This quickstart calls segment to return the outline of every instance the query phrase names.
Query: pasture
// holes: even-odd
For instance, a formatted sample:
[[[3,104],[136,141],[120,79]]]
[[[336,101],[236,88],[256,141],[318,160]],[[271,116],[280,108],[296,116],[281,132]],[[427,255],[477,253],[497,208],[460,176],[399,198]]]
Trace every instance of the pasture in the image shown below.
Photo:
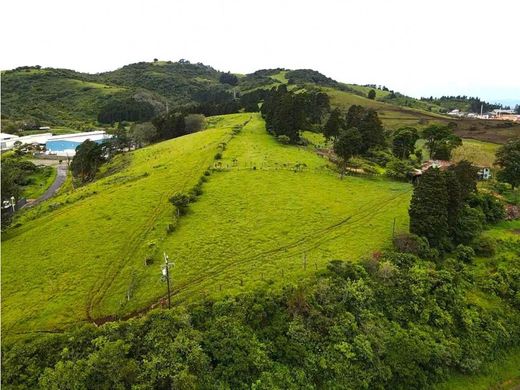
[[[117,158],[110,168],[116,172],[86,186],[61,194],[22,214],[15,222],[15,227],[3,235],[2,252],[2,325],[4,334],[53,329],[99,316],[98,308],[108,290],[120,281],[119,276],[127,266],[139,273],[148,271],[143,265],[143,257],[138,257],[139,250],[166,235],[167,225],[172,222],[173,207],[167,200],[173,193],[191,188],[213,160],[218,144],[228,138],[232,127],[243,118],[239,115],[227,117],[217,128],[148,147]],[[107,309],[103,313],[117,313],[124,300]]]
[[[477,165],[481,165],[491,167],[494,165],[495,155],[500,145],[493,143],[469,139],[463,139],[463,145],[455,149],[452,154],[452,158],[454,161],[467,160],[472,162]]]
[[[266,284],[276,288],[283,283],[309,277],[332,259],[357,259],[389,245],[393,231],[407,230],[408,223],[407,210],[412,186],[377,178],[347,177],[342,181],[328,162],[306,148],[282,145],[266,132],[264,123],[258,114],[236,114],[211,119],[209,130],[155,145],[121,156],[104,170],[104,176],[94,183],[60,195],[21,216],[17,222],[21,225],[4,234],[2,272],[3,331],[5,336],[57,329],[79,322],[123,317],[152,305],[165,295],[166,285],[159,279],[163,251],[176,263],[171,272],[174,292],[173,301],[179,303],[205,296],[223,296]],[[178,221],[174,231],[168,232],[168,225],[175,220],[173,207],[167,200],[172,194],[190,190],[210,165],[211,173],[202,187],[203,192]],[[213,160],[220,143],[225,149],[220,160]],[[233,128],[249,120],[248,124],[232,138]]]

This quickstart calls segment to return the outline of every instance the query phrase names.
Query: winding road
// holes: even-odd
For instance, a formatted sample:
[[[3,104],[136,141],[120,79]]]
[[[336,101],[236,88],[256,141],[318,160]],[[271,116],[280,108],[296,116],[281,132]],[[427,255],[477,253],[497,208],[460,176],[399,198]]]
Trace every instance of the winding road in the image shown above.
[[[52,197],[61,186],[62,186],[66,179],[67,175],[67,168],[68,168],[66,163],[62,163],[55,166],[57,170],[57,175],[55,180],[47,190],[38,198],[32,202],[28,203],[26,207],[31,207],[36,205]]]

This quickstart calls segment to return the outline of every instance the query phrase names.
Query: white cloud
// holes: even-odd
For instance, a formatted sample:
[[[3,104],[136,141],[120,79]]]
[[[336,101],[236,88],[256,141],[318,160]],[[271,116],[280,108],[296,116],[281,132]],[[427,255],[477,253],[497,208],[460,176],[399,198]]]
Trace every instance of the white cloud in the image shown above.
[[[0,28],[2,39],[0,69],[36,64],[92,72],[111,70],[132,62],[149,61],[156,57],[167,60],[188,59],[193,62],[203,62],[222,70],[244,73],[267,67],[313,68],[338,80],[347,82],[383,84],[413,96],[451,94],[479,95],[489,99],[520,98],[519,48],[517,43],[520,3],[516,0],[498,0],[494,2],[440,0],[433,2],[393,0],[335,1],[331,0],[311,1],[201,1],[130,0],[126,1],[96,0],[85,1],[26,0],[3,2]]]

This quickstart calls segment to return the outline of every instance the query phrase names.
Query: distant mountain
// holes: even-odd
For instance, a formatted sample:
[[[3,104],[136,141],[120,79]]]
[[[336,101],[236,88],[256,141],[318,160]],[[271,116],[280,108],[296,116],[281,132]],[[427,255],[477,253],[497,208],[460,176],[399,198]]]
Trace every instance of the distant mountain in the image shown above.
[[[291,90],[318,90],[329,94],[331,105],[345,111],[354,103],[376,110],[388,130],[410,125],[421,128],[433,122],[447,123],[454,120],[441,114],[455,107],[469,112],[482,103],[479,98],[451,97],[436,99],[415,99],[382,86],[347,84],[336,81],[312,69],[289,70],[281,68],[265,69],[244,75],[232,75],[203,64],[182,60],[177,62],[165,61],[143,62],[128,65],[113,71],[95,74],[80,73],[72,70],[35,67],[22,67],[2,72],[2,128],[4,132],[16,132],[21,128],[29,129],[41,126],[62,126],[81,130],[108,126],[120,120],[135,121],[147,120],[164,112],[168,108],[174,110],[181,107],[225,105],[232,106],[227,112],[234,112],[241,107],[256,107],[263,99],[262,89],[269,89],[284,84]],[[489,132],[493,124],[458,120],[458,127],[461,132],[470,131],[476,136],[475,130]],[[208,109],[208,115],[213,115],[215,110]],[[496,137],[497,130],[493,130],[492,139]]]

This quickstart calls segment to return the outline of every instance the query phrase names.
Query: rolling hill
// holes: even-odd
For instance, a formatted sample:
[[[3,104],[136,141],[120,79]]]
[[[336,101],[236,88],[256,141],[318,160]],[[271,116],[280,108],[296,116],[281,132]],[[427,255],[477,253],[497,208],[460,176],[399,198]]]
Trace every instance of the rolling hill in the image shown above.
[[[84,129],[110,126],[98,122],[98,114],[111,104],[122,102],[151,105],[156,115],[164,112],[168,106],[173,109],[180,106],[199,104],[216,99],[226,99],[232,102],[234,92],[238,96],[260,89],[268,89],[283,84],[294,90],[320,90],[329,94],[332,104],[345,111],[354,103],[377,110],[385,126],[392,130],[404,126],[424,127],[432,123],[456,124],[456,132],[463,137],[501,143],[512,137],[520,135],[520,125],[508,123],[494,123],[482,120],[456,119],[439,114],[444,108],[437,104],[378,89],[374,100],[366,98],[371,87],[340,83],[316,71],[308,69],[291,70],[279,68],[261,70],[245,75],[238,75],[238,85],[234,87],[219,81],[223,73],[207,65],[182,60],[178,62],[165,61],[143,62],[127,65],[114,71],[96,74],[89,74],[63,69],[32,67],[23,67],[2,72],[2,124],[5,131],[16,131],[24,122],[38,125],[64,126],[75,129]]]
[[[21,215],[16,226],[3,235],[2,327],[5,337],[63,328],[82,321],[101,322],[151,307],[165,295],[165,285],[159,280],[163,251],[176,263],[172,270],[174,301],[189,301],[201,296],[221,296],[247,290],[255,286],[300,280],[325,267],[330,258],[357,259],[389,244],[395,220],[395,231],[406,230],[408,222],[407,209],[412,187],[408,184],[377,179],[350,177],[340,180],[326,161],[310,149],[279,144],[266,132],[264,123],[258,114],[245,113],[212,118],[208,130],[158,144],[119,156],[96,182],[58,196]],[[186,192],[195,186],[202,176],[202,191],[185,216],[176,219],[174,206],[167,199],[177,192]],[[220,149],[223,159],[213,159]]]

